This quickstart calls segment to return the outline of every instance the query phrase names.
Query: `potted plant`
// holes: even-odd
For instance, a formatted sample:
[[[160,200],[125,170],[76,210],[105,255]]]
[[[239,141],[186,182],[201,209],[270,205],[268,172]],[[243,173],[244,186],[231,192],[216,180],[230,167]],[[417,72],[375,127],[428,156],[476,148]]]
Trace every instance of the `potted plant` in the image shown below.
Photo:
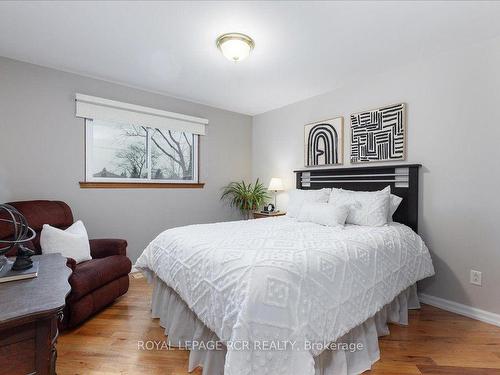
[[[247,220],[250,216],[250,212],[255,210],[262,206],[265,200],[269,198],[267,190],[258,178],[254,184],[251,183],[247,184],[243,181],[239,182],[232,182],[223,188],[223,191],[221,196],[221,200],[225,200],[229,202],[230,206],[238,208]]]

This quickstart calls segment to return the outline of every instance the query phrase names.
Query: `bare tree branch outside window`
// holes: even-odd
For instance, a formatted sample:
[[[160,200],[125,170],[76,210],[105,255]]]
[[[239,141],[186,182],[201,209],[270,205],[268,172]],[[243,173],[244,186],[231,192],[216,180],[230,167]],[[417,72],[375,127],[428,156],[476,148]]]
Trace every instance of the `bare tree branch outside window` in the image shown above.
[[[193,152],[193,135],[187,135],[183,132],[175,132],[170,130],[156,129],[149,129],[151,136],[151,140],[155,147],[151,149],[156,151],[156,156],[152,161],[152,177],[155,179],[176,179],[192,179],[193,175],[193,162],[192,158]],[[132,126],[130,130],[125,131],[124,135],[130,137],[147,137],[148,128],[141,126]],[[125,159],[132,165],[137,162],[129,160],[130,157]],[[141,150],[134,150],[134,152],[141,153]],[[135,157],[140,159],[140,154]],[[118,155],[121,159],[124,155]]]
[[[151,128],[139,125],[131,125],[100,121],[92,121],[92,176],[96,178],[170,180],[193,180],[195,174],[193,170],[196,162],[194,146],[196,136],[192,134],[165,129]]]

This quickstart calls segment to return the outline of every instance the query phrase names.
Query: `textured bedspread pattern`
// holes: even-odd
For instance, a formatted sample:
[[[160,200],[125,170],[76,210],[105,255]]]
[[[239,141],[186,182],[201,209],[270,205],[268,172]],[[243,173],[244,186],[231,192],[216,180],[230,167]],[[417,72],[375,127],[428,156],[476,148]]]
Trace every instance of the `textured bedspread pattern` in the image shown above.
[[[372,316],[401,292],[417,281],[435,274],[428,250],[419,236],[406,226],[396,223],[381,227],[347,226],[343,228],[331,228],[311,223],[298,222],[288,217],[187,226],[167,230],[161,234],[146,248],[136,264],[138,268],[152,271],[168,285],[177,292],[203,323],[228,345],[225,367],[225,375],[255,374],[280,374],[305,375],[314,374],[314,356],[320,354],[326,344],[331,343]],[[245,350],[231,350],[232,345],[241,349],[243,341],[250,344]]]

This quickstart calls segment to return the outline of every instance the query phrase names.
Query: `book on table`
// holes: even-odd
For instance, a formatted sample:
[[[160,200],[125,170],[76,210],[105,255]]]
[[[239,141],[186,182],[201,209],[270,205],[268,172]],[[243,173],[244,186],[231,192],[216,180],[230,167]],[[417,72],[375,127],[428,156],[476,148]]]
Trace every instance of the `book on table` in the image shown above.
[[[9,260],[0,271],[0,283],[4,283],[7,282],[20,280],[33,278],[37,277],[38,273],[38,269],[39,263],[38,261],[34,261],[32,267],[28,269],[24,270],[16,271],[11,269],[14,262]]]

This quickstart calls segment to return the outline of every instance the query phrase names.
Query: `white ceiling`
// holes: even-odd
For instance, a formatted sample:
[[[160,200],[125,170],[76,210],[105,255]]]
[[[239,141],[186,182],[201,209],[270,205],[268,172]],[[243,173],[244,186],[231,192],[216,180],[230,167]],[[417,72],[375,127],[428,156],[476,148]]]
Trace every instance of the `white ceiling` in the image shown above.
[[[500,35],[500,2],[278,2],[90,2],[36,2],[0,2],[0,55],[41,65],[78,73],[174,96],[238,112],[254,115],[332,90],[351,78],[382,72],[417,59]],[[254,37],[256,47],[249,59],[237,64],[227,61],[215,47],[216,36],[228,32],[242,32]]]

